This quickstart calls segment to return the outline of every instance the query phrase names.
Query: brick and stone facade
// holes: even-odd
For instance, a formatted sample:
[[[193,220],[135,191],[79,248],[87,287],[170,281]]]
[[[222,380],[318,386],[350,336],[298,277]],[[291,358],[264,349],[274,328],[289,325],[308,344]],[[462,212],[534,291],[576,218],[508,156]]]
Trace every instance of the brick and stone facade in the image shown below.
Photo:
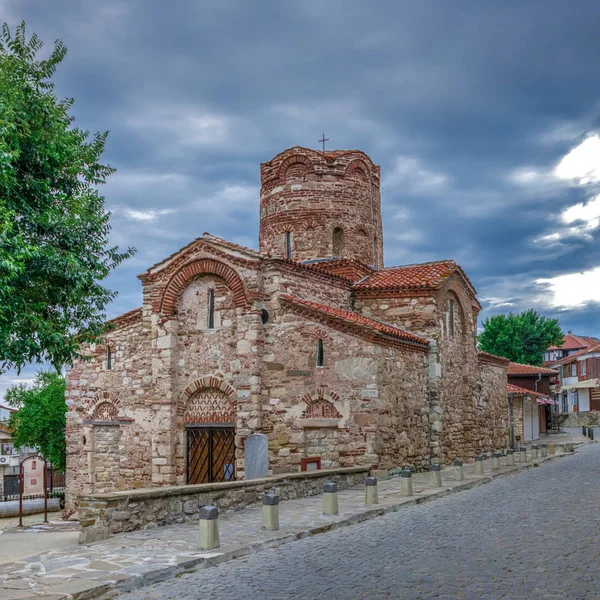
[[[365,467],[382,474],[405,464],[417,468],[507,446],[506,360],[478,353],[474,344],[479,306],[474,288],[454,261],[384,268],[378,167],[361,151],[318,152],[294,146],[261,166],[260,252],[205,234],[141,274],[143,306],[112,321],[102,343],[86,348],[87,360],[74,362],[67,375],[67,481],[70,505],[79,496],[135,488],[186,484],[189,478],[190,428],[229,427],[235,434],[235,450],[227,462],[228,477],[244,478],[244,439],[253,432],[268,435],[270,474],[275,475],[300,471],[303,459],[318,458],[322,468]]]

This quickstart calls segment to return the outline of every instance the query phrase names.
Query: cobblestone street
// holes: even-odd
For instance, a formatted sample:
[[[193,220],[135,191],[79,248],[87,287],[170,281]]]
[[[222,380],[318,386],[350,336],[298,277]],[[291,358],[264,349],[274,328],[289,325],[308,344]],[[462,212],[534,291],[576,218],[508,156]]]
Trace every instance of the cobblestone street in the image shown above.
[[[597,531],[600,520],[600,446],[596,444],[580,448],[576,455],[433,502],[406,508],[399,512],[214,567],[200,570],[153,586],[119,596],[119,600],[187,600],[204,598],[229,600],[255,598],[278,599],[318,598],[337,599],[359,598],[446,599],[547,599],[590,600],[600,598],[600,579],[597,566],[600,553]]]

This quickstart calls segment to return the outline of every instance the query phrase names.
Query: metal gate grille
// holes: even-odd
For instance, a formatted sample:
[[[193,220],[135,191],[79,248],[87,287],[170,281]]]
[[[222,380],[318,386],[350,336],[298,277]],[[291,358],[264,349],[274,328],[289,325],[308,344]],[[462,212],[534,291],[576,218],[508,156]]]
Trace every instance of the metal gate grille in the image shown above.
[[[235,431],[234,427],[191,427],[187,426],[187,484],[209,483],[235,480]]]

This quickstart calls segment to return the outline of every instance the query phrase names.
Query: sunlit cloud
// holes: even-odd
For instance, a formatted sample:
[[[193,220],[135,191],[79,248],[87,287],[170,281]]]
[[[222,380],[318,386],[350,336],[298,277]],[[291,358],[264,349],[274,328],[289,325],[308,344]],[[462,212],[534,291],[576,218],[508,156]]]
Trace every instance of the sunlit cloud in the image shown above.
[[[155,219],[159,216],[167,215],[175,213],[175,210],[171,209],[152,210],[146,211],[142,211],[131,209],[126,209],[124,214],[128,218],[139,221],[151,221]]]
[[[562,308],[566,309],[573,308],[582,307],[592,302],[600,302],[600,266],[589,270],[575,273],[570,273],[550,278],[536,280],[536,283],[544,289],[549,296],[545,296],[545,300],[548,305],[555,308]]]
[[[600,136],[596,134],[588,137],[564,156],[555,168],[554,173],[556,177],[562,180],[571,180],[583,185],[600,182]]]

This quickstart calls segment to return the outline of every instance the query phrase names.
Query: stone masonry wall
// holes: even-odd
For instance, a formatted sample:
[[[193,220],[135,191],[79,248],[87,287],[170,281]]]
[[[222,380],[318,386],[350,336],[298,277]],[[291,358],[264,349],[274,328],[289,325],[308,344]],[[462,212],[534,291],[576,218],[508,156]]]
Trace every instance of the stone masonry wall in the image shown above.
[[[326,481],[336,481],[340,490],[362,483],[370,471],[365,467],[305,472],[245,481],[173,487],[166,487],[83,496],[81,500],[79,512],[81,528],[80,543],[89,543],[107,538],[114,534],[178,523],[198,521],[200,507],[213,504],[221,510],[237,510],[259,502],[265,493],[275,491],[283,501],[320,494]]]
[[[320,456],[323,468],[365,465],[389,467],[405,463],[423,464],[427,449],[427,426],[423,427],[423,416],[427,414],[426,379],[426,354],[422,351],[411,351],[369,343],[358,335],[340,332],[324,323],[316,323],[281,306],[272,323],[266,326],[263,384],[265,403],[263,407],[263,432],[269,436],[270,463],[274,474],[299,469],[302,457]],[[318,339],[323,340],[324,366],[315,366]]]
[[[479,453],[488,452],[505,448],[509,446],[509,418],[506,385],[506,365],[495,364],[480,358],[477,372],[478,399],[476,411],[476,419],[475,430],[477,434],[474,440],[475,448]]]
[[[77,360],[67,372],[67,427],[67,466],[66,471],[67,505],[72,508],[78,495],[148,485],[151,480],[152,450],[149,431],[152,423],[148,408],[152,400],[152,379],[150,331],[143,321],[140,311],[134,311],[114,321],[116,329],[106,334],[106,343],[89,347],[86,351],[89,360]],[[107,450],[107,441],[101,430],[109,429],[119,439],[112,442],[110,448],[118,454],[118,470],[114,464],[115,456],[110,459],[110,475],[94,476],[95,465],[101,465]],[[111,369],[107,363],[107,348],[111,349]],[[96,447],[99,455],[96,461]],[[113,424],[107,428],[106,422]]]
[[[334,257],[355,258],[379,268],[383,265],[382,223],[381,218],[379,169],[366,154],[356,150],[324,152],[295,147],[281,153],[268,162],[261,165],[261,188],[259,249],[266,255],[287,257],[286,231],[291,234],[291,258],[298,261]]]

